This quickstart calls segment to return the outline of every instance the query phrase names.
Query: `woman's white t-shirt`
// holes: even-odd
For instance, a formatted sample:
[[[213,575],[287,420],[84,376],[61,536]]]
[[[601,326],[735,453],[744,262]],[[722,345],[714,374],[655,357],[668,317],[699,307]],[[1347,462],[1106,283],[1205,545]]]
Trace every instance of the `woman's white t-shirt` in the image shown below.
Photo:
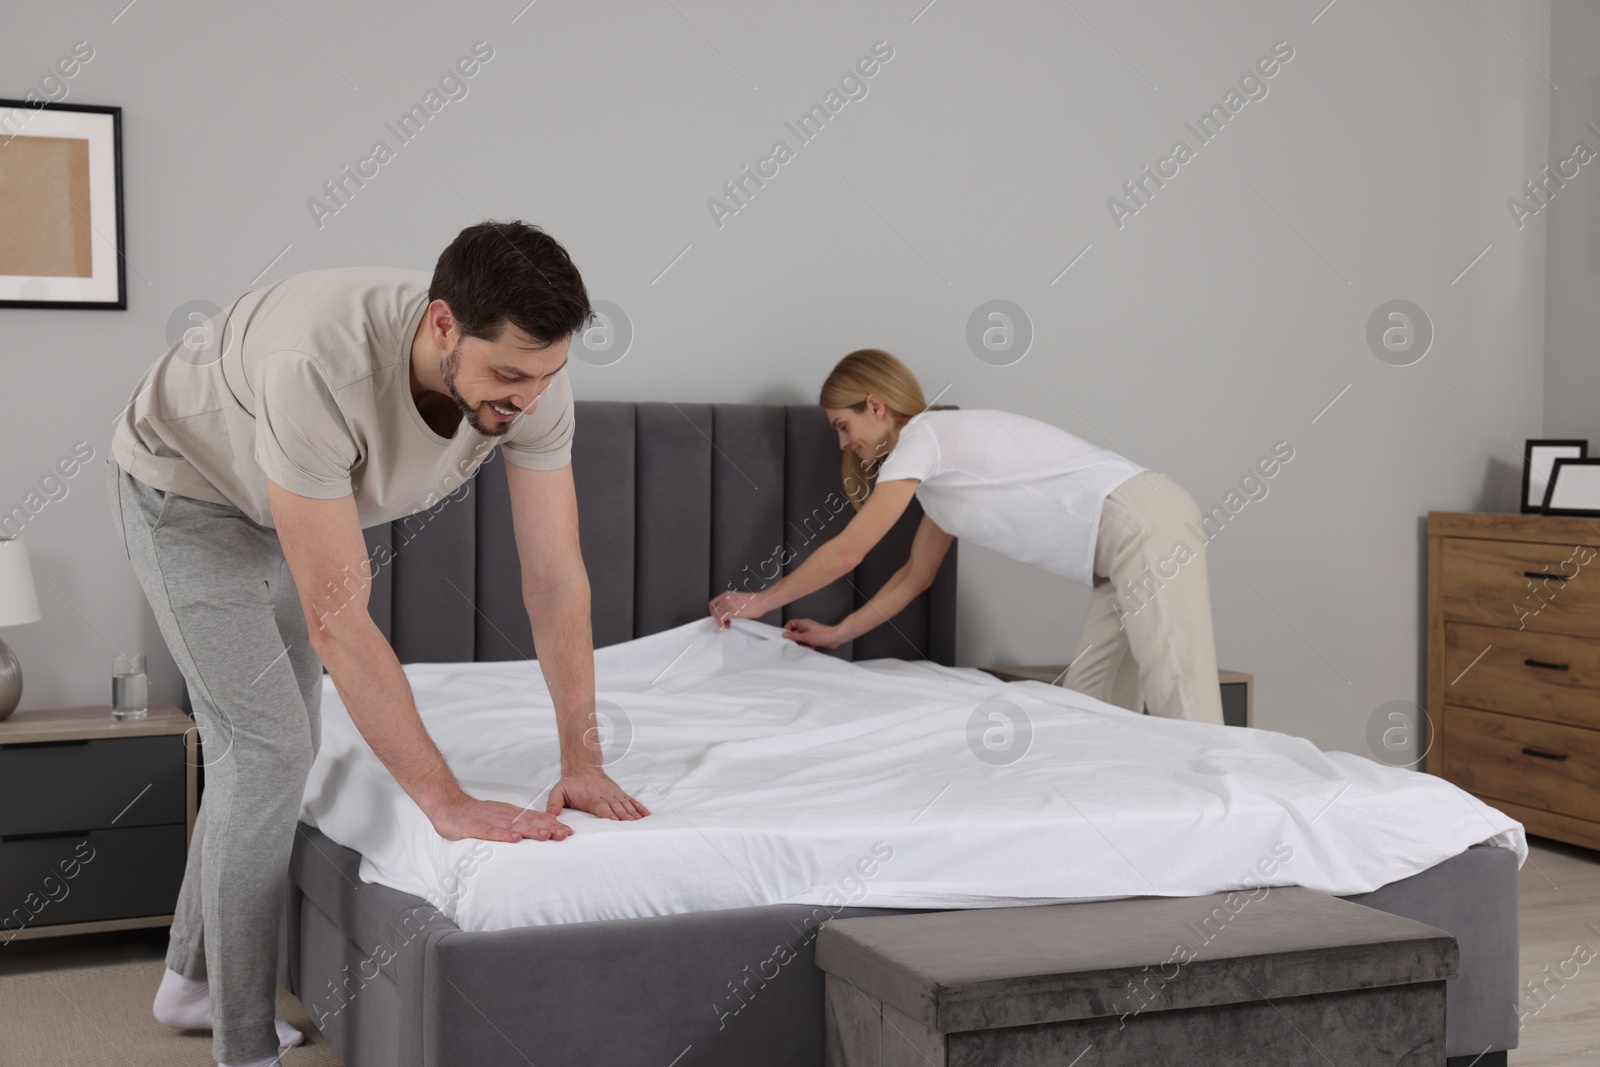
[[[877,483],[908,478],[921,479],[915,494],[927,516],[947,533],[1092,587],[1096,540],[1103,501],[1115,488],[1145,468],[1112,451],[1100,448],[1050,424],[1011,412],[960,409],[924,411],[903,426],[895,448],[880,464]]]

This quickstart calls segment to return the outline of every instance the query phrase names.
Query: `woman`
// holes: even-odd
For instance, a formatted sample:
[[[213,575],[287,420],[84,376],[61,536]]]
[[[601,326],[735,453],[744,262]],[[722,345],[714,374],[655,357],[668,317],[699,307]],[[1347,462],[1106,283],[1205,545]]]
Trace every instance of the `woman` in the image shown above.
[[[839,436],[846,493],[857,510],[847,526],[785,577],[754,593],[726,591],[708,605],[725,628],[733,617],[759,617],[847,575],[896,522],[915,495],[925,512],[906,562],[867,603],[833,626],[805,618],[788,621],[784,635],[812,648],[833,648],[892,618],[931,583],[954,536],[1093,587],[1090,610],[1063,685],[1130,710],[1212,723],[1223,723],[1203,543],[1195,534],[1203,524],[1194,499],[1171,479],[1033,418],[992,410],[930,410],[910,369],[887,352],[867,348],[841,359],[822,386],[820,401]]]

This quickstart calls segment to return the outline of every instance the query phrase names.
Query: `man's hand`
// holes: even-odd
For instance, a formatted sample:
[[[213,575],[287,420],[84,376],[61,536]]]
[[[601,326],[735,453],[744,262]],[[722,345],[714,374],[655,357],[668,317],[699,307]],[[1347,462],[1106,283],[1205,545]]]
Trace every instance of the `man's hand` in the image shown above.
[[[732,589],[719,595],[710,601],[708,606],[711,615],[717,618],[720,628],[728,628],[730,620],[734,618],[758,618],[770,610],[765,604],[761,593],[742,593]]]
[[[437,833],[446,840],[475,838],[492,841],[516,842],[525,837],[537,840],[563,840],[572,833],[570,827],[558,821],[552,813],[533,811],[502,802],[479,800],[463,793],[458,798],[445,804],[430,814],[430,819]]]
[[[845,640],[837,626],[826,625],[810,619],[793,619],[786,623],[783,630],[784,637],[811,648],[820,649],[830,649],[838,647]]]
[[[652,814],[642,803],[627,795],[619,785],[601,771],[564,775],[550,791],[546,817],[553,819],[565,806],[615,821],[632,821]]]

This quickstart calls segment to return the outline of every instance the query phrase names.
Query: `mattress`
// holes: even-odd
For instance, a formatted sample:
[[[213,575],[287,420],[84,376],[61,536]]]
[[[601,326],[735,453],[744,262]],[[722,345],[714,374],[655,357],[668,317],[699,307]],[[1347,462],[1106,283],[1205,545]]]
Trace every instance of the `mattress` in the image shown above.
[[[1363,893],[1416,874],[1480,843],[1528,855],[1521,824],[1439,778],[1316,746],[1286,734],[1140,716],[1065,689],[1034,682],[1003,683],[982,671],[891,659],[848,662],[797,645],[770,625],[742,619],[723,631],[709,618],[596,651],[597,700],[610,775],[654,812],[638,822],[615,822],[568,809],[561,817],[575,832],[561,842],[444,841],[383,767],[358,733],[329,678],[324,680],[321,745],[304,793],[301,819],[361,855],[360,877],[426,899],[464,930],[487,930],[791,903],[903,908],[984,907],[1152,895],[1191,895],[1294,884],[1338,895]],[[422,719],[464,788],[475,796],[539,808],[559,769],[554,715],[537,661],[405,665]]]

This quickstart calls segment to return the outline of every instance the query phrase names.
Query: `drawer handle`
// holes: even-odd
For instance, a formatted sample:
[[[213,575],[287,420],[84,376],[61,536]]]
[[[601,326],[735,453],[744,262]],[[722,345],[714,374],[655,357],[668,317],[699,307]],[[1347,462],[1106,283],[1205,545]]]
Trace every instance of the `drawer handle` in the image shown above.
[[[1558,762],[1564,761],[1568,758],[1566,754],[1554,754],[1541,751],[1527,747],[1523,747],[1522,753],[1529,756]]]
[[[1558,581],[1566,581],[1571,579],[1574,575],[1561,574],[1545,572],[1524,571],[1525,577],[1536,579],[1546,579]]]
[[[1526,666],[1550,670],[1565,671],[1569,669],[1569,664],[1563,663],[1554,663],[1537,660],[1530,658],[1525,658],[1524,663]]]
[[[90,739],[85,738],[81,739],[68,739],[32,742],[9,742],[0,744],[0,749],[42,748],[86,745],[90,743]]]
[[[93,831],[81,830],[27,833],[0,835],[0,842],[59,838],[80,837],[86,838]]]

